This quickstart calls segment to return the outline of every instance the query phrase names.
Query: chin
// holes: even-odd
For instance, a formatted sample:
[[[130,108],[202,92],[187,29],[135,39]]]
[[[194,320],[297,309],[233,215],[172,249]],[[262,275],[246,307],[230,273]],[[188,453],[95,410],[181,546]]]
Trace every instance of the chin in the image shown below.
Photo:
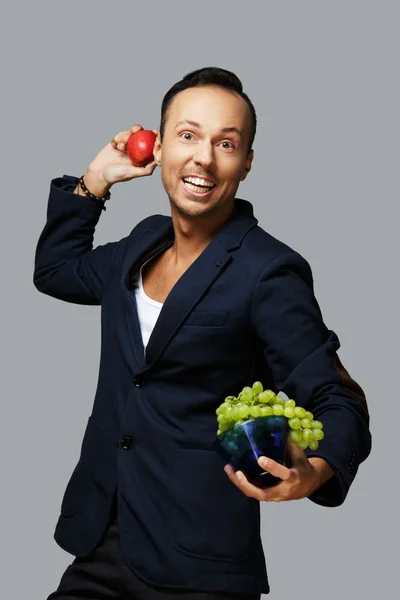
[[[189,216],[197,216],[203,214],[208,214],[213,207],[201,204],[195,200],[192,201],[188,199],[186,199],[179,201],[170,198],[171,203],[175,210],[182,214]]]
[[[197,214],[203,212],[210,207],[206,200],[202,200],[201,198],[191,197],[184,194],[179,190],[173,190],[173,192],[167,192],[170,202],[177,210],[190,214]]]

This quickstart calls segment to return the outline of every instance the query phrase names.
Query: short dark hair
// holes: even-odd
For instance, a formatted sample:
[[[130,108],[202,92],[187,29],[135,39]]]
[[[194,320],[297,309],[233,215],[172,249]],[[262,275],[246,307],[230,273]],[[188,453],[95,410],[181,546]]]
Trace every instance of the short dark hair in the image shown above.
[[[181,92],[189,88],[200,86],[217,86],[234,92],[243,98],[248,105],[250,111],[252,122],[252,126],[248,149],[248,153],[252,149],[252,145],[255,137],[257,122],[256,112],[254,107],[248,96],[244,93],[242,83],[238,77],[232,72],[218,67],[206,67],[191,72],[187,74],[179,81],[173,85],[163,98],[161,109],[160,135],[161,141],[163,139],[168,108],[176,95]]]

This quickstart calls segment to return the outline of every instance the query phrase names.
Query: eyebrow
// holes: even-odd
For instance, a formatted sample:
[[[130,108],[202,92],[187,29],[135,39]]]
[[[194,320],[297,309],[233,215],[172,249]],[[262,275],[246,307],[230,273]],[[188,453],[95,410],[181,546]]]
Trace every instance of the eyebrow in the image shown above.
[[[201,129],[201,125],[197,122],[192,120],[181,120],[183,121],[179,121],[175,127],[176,130],[180,125],[187,124],[191,125],[191,126],[196,128]],[[243,134],[238,128],[234,127],[225,127],[221,129],[221,133],[226,133],[235,132],[242,138],[243,138]]]

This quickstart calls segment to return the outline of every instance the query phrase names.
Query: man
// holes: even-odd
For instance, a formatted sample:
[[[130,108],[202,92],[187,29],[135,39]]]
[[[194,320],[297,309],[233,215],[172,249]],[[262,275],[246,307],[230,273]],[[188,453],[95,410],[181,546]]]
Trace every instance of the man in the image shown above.
[[[126,154],[127,139],[140,125],[120,133],[95,156],[79,185],[76,176],[52,180],[46,224],[37,246],[34,281],[38,290],[65,301],[102,306],[102,342],[98,385],[79,460],[65,492],[55,534],[56,543],[76,557],[51,598],[255,598],[269,591],[260,533],[260,501],[279,501],[308,497],[320,505],[337,506],[343,502],[359,465],[370,453],[369,417],[363,391],[345,370],[335,351],[341,346],[335,333],[325,326],[314,292],[310,265],[297,252],[259,227],[250,202],[235,197],[239,185],[251,170],[257,116],[253,106],[233,72],[208,67],[189,74],[171,88],[163,100],[161,124],[154,147],[154,161],[144,167],[134,167]],[[257,380],[273,390],[281,390],[324,422],[325,437],[315,452],[291,446],[292,468],[268,461],[268,471],[283,481],[273,488],[262,490],[233,472],[216,448],[216,409],[223,400]],[[114,184],[152,174],[157,165],[161,168],[162,182],[169,200],[171,216],[153,215],[138,223],[126,238],[92,249],[93,235],[108,192]]]

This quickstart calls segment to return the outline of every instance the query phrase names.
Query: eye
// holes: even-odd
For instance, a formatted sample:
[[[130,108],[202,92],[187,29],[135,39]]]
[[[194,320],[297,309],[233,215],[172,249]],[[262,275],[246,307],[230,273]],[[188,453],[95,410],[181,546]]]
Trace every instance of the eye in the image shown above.
[[[187,132],[183,132],[179,137],[181,137],[186,140],[190,142],[193,137],[192,134]],[[184,136],[188,136],[189,137],[184,137]]]
[[[232,142],[224,141],[223,140],[222,144],[228,144],[228,146],[224,146],[225,149],[234,149],[235,147],[233,143]]]

